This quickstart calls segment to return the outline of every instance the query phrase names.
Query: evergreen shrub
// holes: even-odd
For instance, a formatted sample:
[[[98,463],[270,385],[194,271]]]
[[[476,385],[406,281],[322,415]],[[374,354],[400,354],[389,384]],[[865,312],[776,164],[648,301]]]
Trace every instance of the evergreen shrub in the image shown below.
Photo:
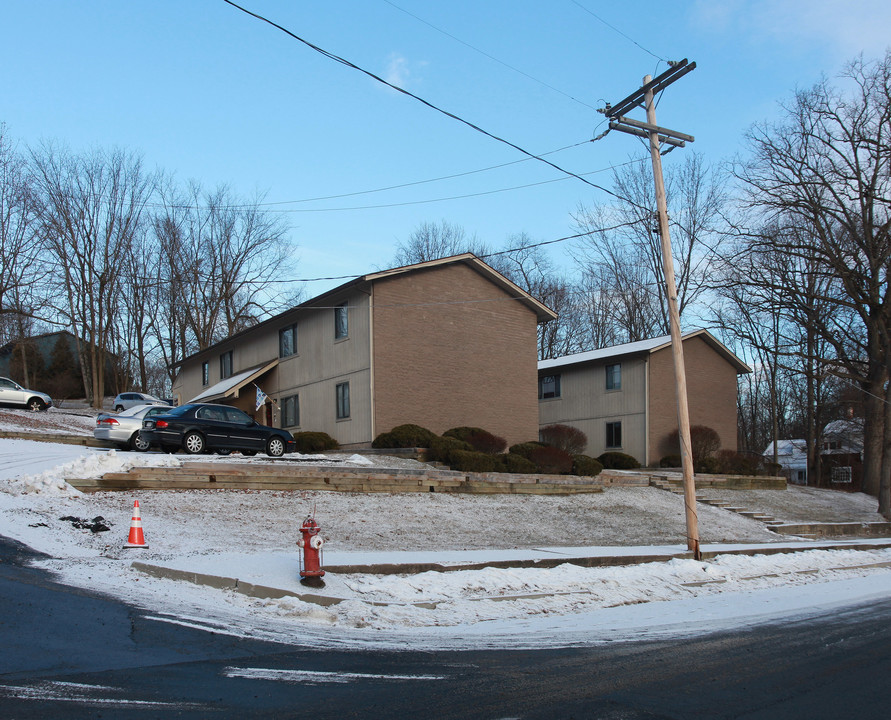
[[[602,464],[604,469],[637,469],[641,467],[640,463],[633,457],[624,453],[618,452],[605,452],[597,458]]]
[[[579,476],[588,476],[593,477],[601,473],[604,466],[595,458],[581,454],[576,454],[572,456],[572,474]]]
[[[325,432],[315,431],[307,431],[293,434],[297,453],[310,453],[336,449],[340,446],[337,441]]]
[[[428,448],[432,442],[437,436],[432,432],[420,426],[412,424],[405,424],[395,427],[388,432],[382,433],[376,437],[372,444],[372,448],[406,448],[421,447]]]
[[[547,446],[540,446],[531,451],[528,459],[535,464],[540,472],[546,474],[571,474],[573,465],[573,459],[570,454],[558,448]]]

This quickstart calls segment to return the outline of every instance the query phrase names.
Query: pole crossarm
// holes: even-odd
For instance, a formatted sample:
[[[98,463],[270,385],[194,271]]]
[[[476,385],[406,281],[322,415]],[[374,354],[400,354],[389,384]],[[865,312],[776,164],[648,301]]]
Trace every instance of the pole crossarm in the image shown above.
[[[606,108],[599,110],[610,119],[614,119],[639,106],[643,106],[647,92],[651,91],[656,94],[697,67],[696,62],[689,63],[687,58],[672,64],[670,68],[625,98],[614,105],[607,104]]]
[[[655,132],[660,134],[660,136],[665,136],[689,142],[695,142],[694,136],[647,123],[622,116],[614,118],[615,122],[627,125],[644,130],[648,132]]]
[[[624,125],[616,121],[610,121],[609,126],[610,130],[616,130],[640,137],[645,138],[649,138],[650,132],[659,132],[655,129],[651,131],[646,130]],[[659,134],[660,143],[664,143],[670,145],[683,148],[687,144],[683,141],[666,135]]]

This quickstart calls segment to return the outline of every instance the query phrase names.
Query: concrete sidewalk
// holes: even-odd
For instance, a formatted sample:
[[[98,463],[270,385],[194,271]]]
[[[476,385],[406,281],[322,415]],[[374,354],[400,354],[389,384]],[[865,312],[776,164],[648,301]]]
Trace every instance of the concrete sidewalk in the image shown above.
[[[501,550],[422,552],[326,552],[323,557],[323,567],[326,571],[324,588],[308,588],[300,583],[298,551],[269,553],[264,555],[231,553],[185,557],[161,564],[134,561],[132,568],[152,576],[231,590],[253,597],[265,599],[291,597],[307,602],[328,606],[349,600],[365,601],[348,587],[342,576],[353,574],[397,574],[414,575],[426,572],[443,572],[492,568],[551,568],[566,563],[588,567],[608,567],[693,558],[692,553],[679,545],[667,546],[615,547],[561,547]],[[711,544],[702,546],[703,561],[720,555],[737,554],[749,555],[789,553],[807,550],[871,550],[891,547],[891,539],[866,540],[855,539],[831,542],[798,541],[785,543],[751,544]],[[234,578],[232,568],[251,568]],[[429,603],[411,603],[421,607],[436,605]]]

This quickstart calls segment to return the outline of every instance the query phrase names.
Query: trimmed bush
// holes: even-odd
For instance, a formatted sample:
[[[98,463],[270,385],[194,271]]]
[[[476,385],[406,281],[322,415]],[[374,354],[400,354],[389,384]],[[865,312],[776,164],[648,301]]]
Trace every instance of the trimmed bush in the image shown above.
[[[494,472],[499,471],[503,468],[498,457],[484,453],[474,451],[458,450],[454,450],[451,454],[451,460],[450,465],[453,470],[464,472]]]
[[[527,474],[534,474],[537,470],[537,466],[530,460],[520,455],[510,453],[499,456],[506,472],[510,473]]]
[[[707,426],[699,425],[694,425],[690,427],[691,450],[694,466],[703,459],[711,457],[720,449],[721,443],[719,434],[713,429]],[[669,443],[680,452],[679,432],[676,428],[669,436]]]
[[[717,457],[721,473],[736,475],[757,475],[764,474],[767,464],[762,456],[749,453],[741,453],[730,450],[720,450]]]
[[[372,443],[372,448],[405,448],[422,447],[427,448],[437,436],[432,432],[415,424],[404,424],[393,428],[388,432],[378,435]]]
[[[659,466],[661,468],[678,468],[682,466],[682,459],[680,455],[667,455],[660,459]]]
[[[599,474],[603,469],[603,465],[596,459],[592,457],[580,454],[576,454],[572,456],[572,474],[579,476],[589,476],[593,477]]]
[[[641,467],[640,463],[633,457],[624,453],[618,452],[605,452],[597,458],[602,464],[604,469],[637,469]]]
[[[429,452],[427,456],[430,461],[438,461],[447,464],[451,464],[452,453],[459,450],[464,451],[472,451],[473,447],[468,443],[453,437],[436,437],[431,442],[429,446]]]
[[[530,459],[531,453],[538,448],[545,447],[544,443],[533,441],[513,445],[509,449],[509,453],[519,455],[528,459]]]
[[[539,472],[546,474],[567,474],[571,473],[573,465],[573,460],[570,454],[558,448],[547,446],[541,446],[532,450],[528,459],[537,466]]]
[[[487,431],[481,428],[473,427],[455,427],[443,433],[443,437],[448,437],[460,440],[470,444],[476,451],[494,455],[503,452],[507,446],[506,440]]]
[[[325,432],[315,431],[307,431],[293,434],[296,446],[296,451],[300,453],[308,453],[321,452],[338,448],[339,446],[338,442]]]
[[[705,457],[694,462],[694,468],[696,472],[708,474],[717,474],[722,472],[721,464],[717,457]]]
[[[577,428],[567,425],[561,424],[547,425],[539,430],[540,439],[543,443],[560,449],[572,455],[582,454],[587,446],[588,439],[585,433]]]

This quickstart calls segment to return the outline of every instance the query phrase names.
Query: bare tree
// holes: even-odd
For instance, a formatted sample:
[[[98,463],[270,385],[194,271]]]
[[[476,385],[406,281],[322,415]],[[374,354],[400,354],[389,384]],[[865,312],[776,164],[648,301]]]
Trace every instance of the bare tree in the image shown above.
[[[77,156],[48,144],[31,154],[38,189],[42,241],[54,264],[57,281],[55,309],[84,343],[79,349],[86,395],[98,409],[102,404],[108,356],[115,318],[119,310],[122,287],[122,264],[132,249],[133,237],[139,225],[150,192],[150,179],[144,172],[139,158],[120,150],[108,152],[100,150]]]
[[[588,235],[576,252],[576,259],[583,273],[606,282],[606,292],[620,291],[623,299],[617,306],[617,321],[627,342],[670,332],[665,299],[660,237],[656,220],[655,190],[651,174],[644,163],[635,163],[614,172],[615,193],[622,198],[613,206],[580,207],[573,217],[577,228]],[[710,274],[723,233],[719,228],[725,197],[715,173],[695,153],[686,156],[684,162],[666,173],[666,192],[672,224],[672,252],[676,268],[679,312],[683,315],[707,291]]]
[[[486,255],[489,251],[486,245],[479,240],[476,235],[469,238],[461,226],[450,223],[443,219],[439,224],[428,222],[421,223],[411,234],[407,241],[400,241],[392,262],[394,266],[404,266],[451,256],[467,252],[471,252],[479,256]]]
[[[813,258],[823,272],[834,277],[839,290],[834,303],[839,312],[809,317],[808,323],[834,351],[836,363],[852,378],[857,378],[865,397],[864,490],[878,496],[880,512],[891,518],[891,388],[886,387],[891,367],[891,299],[888,294],[888,275],[891,257],[891,52],[881,61],[869,65],[862,58],[851,63],[842,75],[851,91],[843,93],[824,80],[811,89],[797,93],[780,123],[759,125],[749,132],[752,159],[737,166],[736,173],[746,192],[746,204],[780,232],[764,239],[752,233],[752,244],[774,243],[776,236],[783,240],[782,251],[791,259]],[[850,343],[858,328],[853,327],[841,334],[836,314],[848,325],[852,313],[862,328],[863,343]]]

